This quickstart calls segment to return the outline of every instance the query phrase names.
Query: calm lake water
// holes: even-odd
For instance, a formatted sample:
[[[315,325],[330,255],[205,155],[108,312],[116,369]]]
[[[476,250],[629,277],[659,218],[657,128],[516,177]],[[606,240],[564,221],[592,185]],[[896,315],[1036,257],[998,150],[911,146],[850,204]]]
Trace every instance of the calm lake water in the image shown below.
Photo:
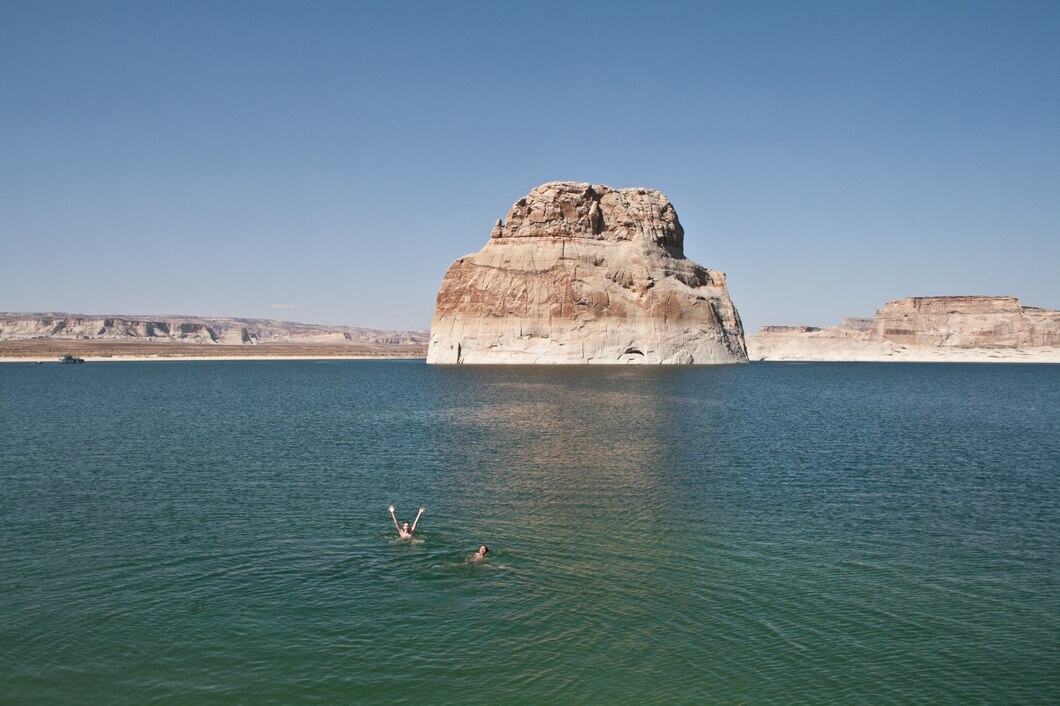
[[[1057,703],[1060,699],[1060,365],[772,364],[710,368],[431,368],[419,361],[104,363],[71,366],[0,364],[0,702],[13,704],[578,703]],[[427,507],[416,542],[400,543],[385,508],[392,502],[402,520]],[[465,561],[482,541],[492,547],[491,561],[479,567]]]

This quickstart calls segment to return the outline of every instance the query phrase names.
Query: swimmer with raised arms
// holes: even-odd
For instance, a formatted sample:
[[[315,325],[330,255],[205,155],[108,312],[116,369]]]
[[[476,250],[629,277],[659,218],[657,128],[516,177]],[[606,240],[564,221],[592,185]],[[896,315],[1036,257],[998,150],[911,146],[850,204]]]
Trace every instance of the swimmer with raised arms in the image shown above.
[[[420,507],[417,515],[411,526],[407,521],[399,525],[395,513],[395,509],[393,505],[388,508],[395,526],[399,533],[400,539],[405,540],[411,540],[416,529],[420,517],[424,512],[426,508]]]

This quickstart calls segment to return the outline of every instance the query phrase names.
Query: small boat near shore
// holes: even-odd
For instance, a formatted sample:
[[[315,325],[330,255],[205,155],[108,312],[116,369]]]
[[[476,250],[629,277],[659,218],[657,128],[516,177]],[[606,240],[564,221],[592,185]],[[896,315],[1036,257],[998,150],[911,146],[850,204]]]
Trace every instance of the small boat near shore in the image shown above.
[[[76,356],[70,355],[64,355],[59,357],[58,362],[61,364],[82,364],[86,361],[84,359]]]

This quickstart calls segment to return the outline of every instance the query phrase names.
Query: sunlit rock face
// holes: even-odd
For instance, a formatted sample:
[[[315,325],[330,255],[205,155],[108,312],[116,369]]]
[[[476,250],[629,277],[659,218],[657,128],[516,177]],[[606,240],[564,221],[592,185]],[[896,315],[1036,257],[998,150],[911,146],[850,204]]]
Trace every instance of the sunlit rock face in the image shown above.
[[[851,361],[890,360],[928,361],[1035,362],[1060,363],[1060,311],[1023,306],[1015,296],[936,296],[932,297],[909,297],[887,303],[877,311],[874,319],[846,319],[840,327],[766,326],[758,333],[746,337],[751,360]]]
[[[446,274],[439,290],[426,362],[438,364],[607,364],[630,363],[675,364],[719,364],[748,362],[742,324],[726,288],[725,274],[702,267],[683,256],[684,233],[673,206],[662,192],[641,188],[616,189],[584,183],[554,182],[539,186],[514,204],[505,220],[497,222],[483,250],[455,261]]]
[[[871,333],[872,339],[906,345],[949,347],[969,347],[1002,348],[1054,346],[1060,345],[1060,312],[1044,309],[1022,306],[1015,296],[941,296],[937,297],[911,297],[887,303],[877,311]]]
[[[409,332],[379,330],[339,326],[325,326],[285,321],[218,317],[168,316],[99,316],[58,313],[0,313],[0,341],[10,341],[38,339],[73,340],[145,341],[165,343],[244,345],[279,343],[302,344],[368,343],[377,344],[423,344],[427,339],[425,331]]]

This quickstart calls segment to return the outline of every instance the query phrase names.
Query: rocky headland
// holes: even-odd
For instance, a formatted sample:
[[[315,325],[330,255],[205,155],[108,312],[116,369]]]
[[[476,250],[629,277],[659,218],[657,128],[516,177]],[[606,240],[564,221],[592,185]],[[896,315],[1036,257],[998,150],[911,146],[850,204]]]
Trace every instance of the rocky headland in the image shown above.
[[[1060,311],[1022,306],[1016,297],[966,296],[912,297],[886,303],[871,320],[848,318],[838,327],[764,326],[759,333],[746,337],[751,360],[831,361],[888,361],[1060,362]]]
[[[498,220],[483,250],[456,260],[446,273],[438,294],[426,362],[440,364],[544,363],[593,364],[650,363],[657,364],[715,364],[748,362],[741,321],[727,290],[724,273],[699,266],[683,256],[684,232],[672,204],[661,192],[643,188],[612,189],[608,186],[569,182],[553,182],[537,187],[513,205],[505,220]]]

